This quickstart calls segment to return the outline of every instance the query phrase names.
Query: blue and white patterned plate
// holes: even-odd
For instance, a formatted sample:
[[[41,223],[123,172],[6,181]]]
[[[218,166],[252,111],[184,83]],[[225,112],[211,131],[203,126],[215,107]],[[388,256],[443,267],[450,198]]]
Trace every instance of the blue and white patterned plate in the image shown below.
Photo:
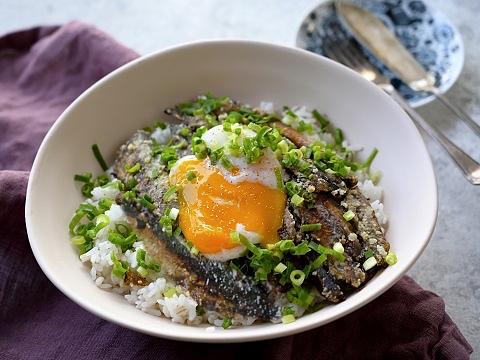
[[[458,31],[443,14],[419,0],[350,0],[353,2],[369,10],[381,19],[390,30],[394,32],[399,39],[419,62],[430,72],[435,75],[437,85],[443,93],[454,84],[462,69],[464,61],[464,51],[462,39]],[[297,34],[296,46],[323,55],[322,39],[327,31],[343,32],[345,36],[352,37],[342,26],[334,8],[332,1],[326,1],[312,10],[303,22]],[[383,73],[409,102],[412,106],[416,107],[432,101],[434,97],[426,93],[413,91],[401,81],[378,60],[366,51],[364,51],[369,60]]]

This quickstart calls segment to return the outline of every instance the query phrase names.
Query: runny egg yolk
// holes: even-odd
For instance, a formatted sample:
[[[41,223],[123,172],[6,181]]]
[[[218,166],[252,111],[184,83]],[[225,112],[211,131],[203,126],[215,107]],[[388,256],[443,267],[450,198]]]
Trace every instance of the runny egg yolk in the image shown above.
[[[278,241],[277,231],[282,226],[286,197],[281,190],[268,187],[261,183],[255,182],[247,182],[231,183],[226,180],[219,169],[209,164],[208,160],[187,159],[180,161],[170,176],[171,185],[177,185],[180,205],[179,218],[179,225],[186,239],[192,243],[203,254],[213,254],[236,247],[240,245],[230,239],[231,232],[236,230],[238,224],[244,225],[245,230],[254,232],[260,236],[262,245]],[[187,174],[191,170],[196,176],[192,181],[187,180]]]

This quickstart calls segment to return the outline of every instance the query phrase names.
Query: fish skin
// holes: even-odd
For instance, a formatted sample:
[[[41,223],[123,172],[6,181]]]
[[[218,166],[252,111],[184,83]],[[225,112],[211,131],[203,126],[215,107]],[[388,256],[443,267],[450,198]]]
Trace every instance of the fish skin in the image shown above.
[[[340,286],[336,282],[332,275],[327,272],[324,268],[321,267],[314,271],[313,271],[311,275],[315,284],[317,288],[325,299],[333,303],[337,303],[344,300],[345,296]]]
[[[329,259],[328,264],[329,273],[338,281],[343,281],[355,287],[359,287],[366,279],[365,274],[361,268],[359,263],[356,259],[361,257],[362,245],[353,246],[348,239],[348,235],[354,232],[353,226],[343,218],[343,210],[336,200],[330,196],[325,194],[318,194],[314,208],[310,209],[299,209],[301,219],[305,223],[319,223],[322,225],[320,230],[310,233],[311,237],[325,247],[332,248],[336,242],[340,242],[344,247],[345,262],[341,262],[332,258]]]
[[[268,284],[257,284],[254,280],[227,267],[225,263],[210,260],[200,254],[193,256],[182,237],[169,236],[163,232],[159,220],[167,208],[178,207],[176,198],[167,204],[163,199],[163,195],[169,187],[168,174],[164,166],[160,164],[158,159],[152,158],[151,153],[152,142],[147,132],[139,131],[128,141],[120,147],[113,169],[117,177],[124,183],[129,175],[125,169],[125,164],[131,166],[138,162],[142,165],[140,171],[133,176],[138,181],[137,188],[139,195],[148,194],[157,206],[153,211],[149,211],[138,204],[123,202],[122,206],[127,213],[132,223],[139,225],[137,231],[140,237],[144,240],[147,252],[154,260],[160,263],[165,276],[184,285],[196,301],[206,309],[220,312],[228,316],[232,316],[237,313],[242,315],[255,317],[265,320],[276,319],[281,310],[274,304],[276,292],[274,288],[268,288]],[[159,174],[155,179],[150,175],[151,169],[156,166],[160,168]]]
[[[352,219],[357,229],[356,233],[361,237],[365,244],[367,249],[372,251],[377,262],[377,265],[382,266],[386,265],[384,258],[385,254],[381,254],[379,247],[382,247],[386,254],[390,249],[390,243],[385,239],[383,231],[376,218],[374,211],[366,197],[362,194],[358,188],[353,188],[348,191],[342,203],[346,208],[347,210],[351,210],[356,216]]]

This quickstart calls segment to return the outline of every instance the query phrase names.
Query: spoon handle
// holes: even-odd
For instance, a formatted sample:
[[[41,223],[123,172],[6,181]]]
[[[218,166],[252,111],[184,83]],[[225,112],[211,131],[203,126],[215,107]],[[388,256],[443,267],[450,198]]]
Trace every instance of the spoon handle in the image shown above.
[[[480,126],[471,116],[467,114],[460,108],[456,105],[451,102],[448,98],[441,93],[438,88],[433,88],[431,91],[432,94],[449,109],[458,117],[462,120],[480,137]]]
[[[480,164],[473,159],[444,135],[436,128],[430,125],[418,112],[413,109],[393,87],[384,89],[407,113],[420,127],[443,147],[464,173],[467,179],[474,185],[480,185]]]

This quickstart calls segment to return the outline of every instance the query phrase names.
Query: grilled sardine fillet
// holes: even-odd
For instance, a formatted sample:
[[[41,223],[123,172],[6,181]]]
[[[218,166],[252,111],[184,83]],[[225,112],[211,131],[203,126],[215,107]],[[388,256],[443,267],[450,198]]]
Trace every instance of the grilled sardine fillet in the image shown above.
[[[332,248],[335,243],[340,242],[344,247],[345,251],[344,253],[345,259],[342,263],[333,258],[329,259],[328,266],[329,272],[336,281],[340,280],[355,287],[359,287],[365,280],[365,275],[357,259],[361,258],[362,245],[359,243],[357,238],[350,235],[355,231],[352,225],[343,218],[343,211],[339,203],[331,196],[324,194],[319,194],[316,200],[315,207],[311,209],[300,209],[300,218],[306,223],[321,223],[321,229],[310,234],[311,236],[322,245],[326,247]]]
[[[349,190],[342,204],[349,210],[350,210],[356,215],[352,220],[355,224],[357,229],[357,233],[365,243],[367,248],[373,252],[378,265],[385,265],[384,257],[386,256],[390,248],[389,242],[385,239],[383,231],[379,224],[374,211],[365,197],[357,187]]]
[[[227,316],[238,314],[269,320],[275,319],[280,313],[279,308],[274,304],[274,300],[277,295],[275,288],[267,283],[263,285],[256,283],[253,279],[227,267],[224,263],[210,260],[200,254],[196,255],[192,254],[183,236],[169,236],[163,231],[159,221],[167,208],[178,207],[176,198],[169,202],[165,202],[163,196],[169,187],[168,172],[158,158],[152,157],[152,148],[153,144],[148,133],[144,131],[138,131],[128,142],[121,146],[114,164],[113,172],[122,182],[127,183],[132,176],[136,179],[138,196],[149,195],[156,206],[154,210],[149,210],[134,202],[123,201],[122,205],[133,223],[137,228],[139,237],[144,240],[147,253],[157,262],[161,264],[164,276],[184,286],[198,303],[206,309],[217,311]],[[137,163],[141,163],[141,170],[133,175],[125,171],[125,166],[130,167]]]

